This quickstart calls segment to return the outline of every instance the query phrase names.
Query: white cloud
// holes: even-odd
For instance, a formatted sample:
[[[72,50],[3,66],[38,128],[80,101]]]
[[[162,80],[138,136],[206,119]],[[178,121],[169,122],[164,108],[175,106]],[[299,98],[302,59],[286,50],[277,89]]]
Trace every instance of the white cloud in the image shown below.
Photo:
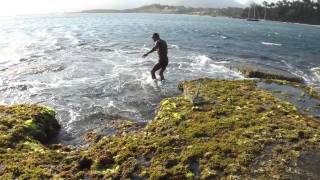
[[[2,0],[2,2],[0,2],[0,15],[6,15],[29,14],[40,14],[44,13],[67,12],[80,10],[84,8],[94,8],[102,6],[106,7],[105,4],[106,1],[102,0],[23,0],[25,1],[17,0]],[[112,5],[112,2],[108,4]],[[106,2],[110,2],[112,1],[108,1]]]

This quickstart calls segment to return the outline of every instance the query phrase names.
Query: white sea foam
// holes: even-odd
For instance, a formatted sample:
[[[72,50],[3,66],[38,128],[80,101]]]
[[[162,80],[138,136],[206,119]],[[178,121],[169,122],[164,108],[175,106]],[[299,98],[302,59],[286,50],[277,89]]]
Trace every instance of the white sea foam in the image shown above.
[[[311,71],[313,75],[313,79],[317,84],[318,82],[318,86],[320,86],[319,82],[320,84],[320,67],[314,67],[316,68],[311,68]]]
[[[284,46],[281,44],[277,43],[265,42],[261,42],[261,44],[269,46]]]
[[[173,44],[169,44],[169,48],[178,49],[179,49],[181,48],[177,45]]]
[[[80,116],[79,112],[76,111],[72,109],[70,109],[69,112],[69,122],[67,124],[66,130],[70,132],[75,127],[73,127],[69,125],[75,122],[79,120],[78,119]]]
[[[212,59],[204,55],[200,55],[202,56],[198,56],[195,58],[198,64],[202,66],[206,66],[209,65],[212,60]]]
[[[216,61],[215,64],[227,64],[231,62],[228,61]]]
[[[229,37],[221,35],[220,37],[223,39],[229,39]]]
[[[193,67],[194,68],[190,69],[193,73],[196,73],[195,70],[199,71],[199,74],[207,74],[213,76],[217,78],[232,78],[230,79],[237,78],[243,78],[243,74],[242,76],[239,72],[233,71],[220,64],[215,62],[215,61],[208,57],[204,55],[202,55],[194,57],[195,61],[196,62],[192,64]]]
[[[282,63],[286,65],[288,69],[287,70],[294,75],[295,75],[303,79],[305,82],[310,83],[311,83],[311,79],[310,78],[306,73],[299,69],[295,67],[286,61],[285,60],[281,60]]]
[[[320,71],[320,67],[314,67],[316,68],[311,68],[311,71]]]

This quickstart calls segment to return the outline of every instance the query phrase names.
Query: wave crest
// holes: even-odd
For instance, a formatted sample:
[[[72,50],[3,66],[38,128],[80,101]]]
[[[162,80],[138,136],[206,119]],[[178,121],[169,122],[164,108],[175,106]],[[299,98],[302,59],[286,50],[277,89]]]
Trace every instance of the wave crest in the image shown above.
[[[268,46],[284,46],[282,44],[278,43],[265,42],[261,42],[261,44]]]

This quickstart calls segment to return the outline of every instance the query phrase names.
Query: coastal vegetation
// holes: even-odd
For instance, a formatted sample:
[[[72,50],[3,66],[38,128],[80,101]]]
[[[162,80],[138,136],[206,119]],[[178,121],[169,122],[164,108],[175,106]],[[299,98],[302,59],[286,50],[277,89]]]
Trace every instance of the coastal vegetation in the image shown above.
[[[82,11],[82,13],[149,13],[172,14],[182,14],[197,15],[220,16],[237,18],[241,18],[245,19],[249,17],[252,17],[259,19],[263,19],[275,21],[292,22],[298,23],[315,24],[320,24],[320,4],[316,2],[309,0],[304,0],[302,1],[298,0],[290,1],[286,0],[282,0],[275,3],[269,3],[265,1],[261,4],[257,4],[253,3],[247,8],[232,7],[224,8],[197,8],[181,6],[174,6],[155,4],[143,6],[138,8],[123,10],[109,10],[99,9]],[[254,10],[255,12],[255,17],[254,16]]]
[[[227,8],[197,8],[181,6],[173,6],[157,4],[151,4],[153,5],[148,5],[137,8],[124,10],[107,10],[99,9],[82,11],[82,13],[149,13],[170,14],[181,14],[198,15],[219,16],[236,17],[240,17],[241,14],[243,10],[242,8],[233,7]]]
[[[320,125],[317,119],[301,114],[293,104],[276,98],[272,93],[257,86],[260,81],[246,80],[231,81],[227,80],[204,79],[182,82],[178,88],[184,92],[180,96],[164,99],[160,104],[154,120],[144,127],[137,128],[136,122],[124,121],[117,125],[118,133],[107,137],[97,138],[94,133],[87,135],[89,147],[76,147],[50,144],[50,138],[60,130],[54,116],[54,111],[50,108],[34,105],[0,106],[0,143],[0,179],[57,179],[61,178],[66,179],[126,179],[130,178],[141,179],[207,179],[220,178],[227,179],[260,178],[268,179],[273,178],[288,178],[297,177],[309,179],[318,179],[320,175],[317,169],[320,158]],[[271,81],[280,84],[291,84],[284,81]],[[131,131],[127,129],[136,129]]]
[[[256,4],[251,4],[250,9],[255,9],[256,14],[256,18],[270,20],[274,21],[293,22],[297,23],[316,24],[320,24],[320,6],[319,1],[315,2],[310,0],[304,0],[302,1],[298,0],[290,1],[286,0],[282,0],[275,3],[269,3],[264,1],[262,5]],[[249,11],[249,8],[245,8],[241,16],[243,18],[247,18],[248,16],[253,17],[253,10]],[[250,11],[250,15],[249,12]]]

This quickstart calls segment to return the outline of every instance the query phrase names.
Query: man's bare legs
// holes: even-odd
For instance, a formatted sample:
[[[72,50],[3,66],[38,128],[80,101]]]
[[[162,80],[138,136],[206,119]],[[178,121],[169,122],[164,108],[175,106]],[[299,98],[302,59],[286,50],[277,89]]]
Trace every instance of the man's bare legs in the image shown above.
[[[152,78],[152,79],[156,79],[156,74],[155,76],[156,71],[160,70],[159,74],[161,79],[161,80],[165,80],[164,76],[163,74],[166,69],[167,65],[167,63],[157,63],[153,68],[151,72]]]

